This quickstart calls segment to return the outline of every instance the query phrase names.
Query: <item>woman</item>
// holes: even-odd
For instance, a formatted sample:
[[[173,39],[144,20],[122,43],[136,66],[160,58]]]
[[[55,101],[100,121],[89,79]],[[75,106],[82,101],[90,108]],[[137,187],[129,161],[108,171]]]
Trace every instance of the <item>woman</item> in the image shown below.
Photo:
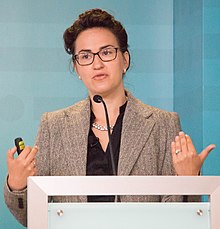
[[[127,34],[121,23],[115,20],[113,16],[100,9],[94,9],[81,14],[71,27],[66,30],[64,34],[65,49],[72,57],[73,68],[88,90],[88,98],[70,107],[43,115],[36,141],[36,146],[32,149],[27,146],[17,159],[13,158],[16,148],[14,148],[8,152],[8,164],[9,174],[5,189],[5,199],[8,206],[14,215],[22,224],[26,225],[26,196],[27,176],[32,175],[73,176],[84,175],[110,175],[114,174],[111,162],[109,141],[103,104],[94,102],[93,98],[96,94],[101,96],[105,102],[108,110],[114,156],[114,161],[117,175],[175,175],[172,162],[171,145],[172,140],[172,149],[175,167],[178,175],[185,175],[180,166],[185,163],[181,155],[192,158],[192,153],[195,158],[199,158],[189,137],[182,132],[176,137],[180,131],[179,119],[177,114],[164,111],[144,104],[132,96],[124,87],[123,78],[129,67],[130,61],[127,39]],[[182,196],[121,196],[119,201],[182,201]],[[114,201],[114,196],[98,197],[91,196],[87,197],[53,197],[53,201],[57,202],[62,201]],[[187,168],[187,174],[193,175],[198,174],[203,161],[200,161],[194,172],[190,172],[191,168]],[[214,146],[205,150],[206,155]]]

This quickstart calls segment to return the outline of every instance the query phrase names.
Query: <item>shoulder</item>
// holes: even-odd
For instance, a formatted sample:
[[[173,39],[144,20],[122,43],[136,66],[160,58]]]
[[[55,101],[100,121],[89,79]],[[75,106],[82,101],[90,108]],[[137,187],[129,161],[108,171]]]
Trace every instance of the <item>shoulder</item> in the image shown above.
[[[50,112],[46,112],[42,115],[41,122],[42,122],[46,121],[51,123],[55,122],[60,121],[66,117],[73,116],[73,117],[80,116],[82,112],[84,112],[90,109],[90,103],[88,98],[86,99],[81,101],[71,106],[61,109]]]
[[[158,133],[162,133],[165,135],[164,136],[168,134],[174,136],[176,136],[181,129],[181,126],[179,117],[177,113],[176,112],[172,112],[161,109],[145,104],[138,99],[132,96],[133,95],[128,95],[128,106],[126,109],[128,108],[127,112],[129,119],[134,119],[132,118],[138,119],[143,121],[141,122],[145,122],[154,124],[155,131],[156,129]]]
[[[178,115],[176,112],[172,112],[161,109],[144,103],[129,93],[128,94],[128,105],[129,103],[128,109],[132,110],[137,113],[137,115],[145,116],[147,118],[153,119],[159,121],[166,121],[172,119],[179,119]]]

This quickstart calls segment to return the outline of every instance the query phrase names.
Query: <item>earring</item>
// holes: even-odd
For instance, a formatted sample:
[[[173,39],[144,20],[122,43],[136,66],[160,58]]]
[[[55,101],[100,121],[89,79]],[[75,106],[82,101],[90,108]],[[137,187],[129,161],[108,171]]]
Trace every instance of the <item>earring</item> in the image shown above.
[[[78,77],[80,81],[82,79],[80,75]]]
[[[123,74],[127,73],[126,72],[126,69],[123,69]]]

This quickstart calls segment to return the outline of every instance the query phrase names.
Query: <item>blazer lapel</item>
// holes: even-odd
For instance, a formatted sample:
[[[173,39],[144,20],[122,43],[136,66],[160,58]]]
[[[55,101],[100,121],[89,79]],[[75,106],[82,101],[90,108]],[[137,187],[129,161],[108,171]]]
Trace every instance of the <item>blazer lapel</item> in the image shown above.
[[[130,95],[129,98],[123,121],[121,142],[118,169],[118,175],[129,175],[142,149],[146,143],[149,137],[155,122],[149,119],[152,113],[151,108],[147,109],[146,106],[141,106],[140,102]]]
[[[71,175],[82,176],[86,175],[86,163],[87,153],[88,135],[90,124],[90,103],[89,99],[88,99],[79,103],[77,107],[74,106],[74,110],[69,110],[65,112],[65,116],[63,136],[64,146],[65,150],[69,153],[69,164],[72,168],[73,172],[73,174]]]

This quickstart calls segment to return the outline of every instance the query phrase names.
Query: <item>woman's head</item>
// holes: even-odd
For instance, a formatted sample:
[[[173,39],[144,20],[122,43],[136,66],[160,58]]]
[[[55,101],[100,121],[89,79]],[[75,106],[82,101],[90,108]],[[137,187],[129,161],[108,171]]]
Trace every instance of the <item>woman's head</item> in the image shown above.
[[[116,38],[118,42],[119,47],[122,52],[128,52],[128,39],[126,31],[120,22],[116,20],[115,19],[112,15],[105,11],[100,9],[93,9],[85,12],[79,15],[78,19],[73,23],[73,25],[66,29],[63,36],[64,40],[65,49],[67,53],[74,56],[76,54],[75,51],[75,44],[76,40],[80,33],[88,29],[99,27],[97,28],[103,28],[107,29],[113,33]]]
[[[124,90],[123,77],[130,64],[130,58],[128,50],[127,38],[127,34],[121,23],[115,20],[113,16],[100,9],[93,9],[81,14],[78,19],[74,22],[72,26],[65,31],[64,36],[65,48],[67,52],[72,55],[74,70],[87,88],[90,95],[98,94],[105,96],[123,94]]]

